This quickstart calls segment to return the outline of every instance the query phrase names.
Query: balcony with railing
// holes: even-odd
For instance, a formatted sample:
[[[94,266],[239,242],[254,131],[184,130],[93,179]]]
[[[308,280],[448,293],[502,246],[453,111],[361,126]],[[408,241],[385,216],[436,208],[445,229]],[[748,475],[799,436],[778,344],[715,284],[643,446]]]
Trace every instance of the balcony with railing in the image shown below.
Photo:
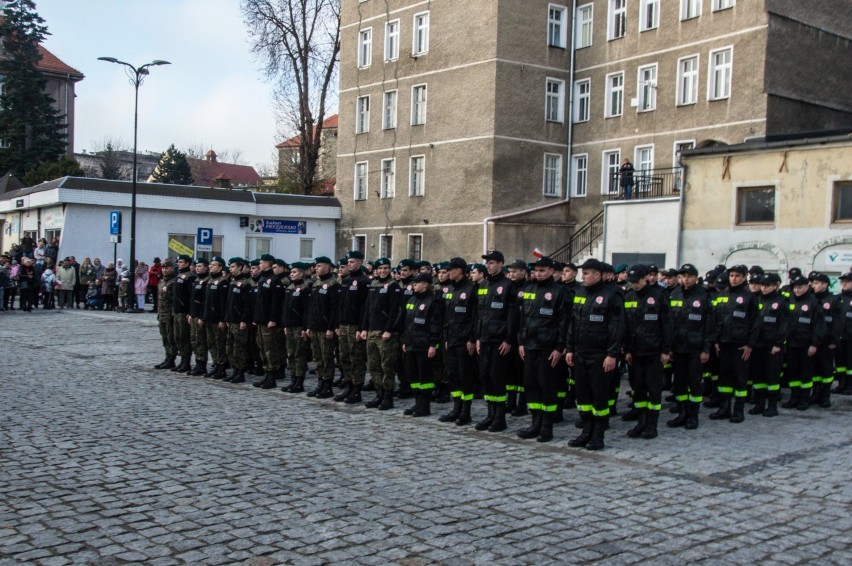
[[[683,186],[683,170],[680,166],[674,168],[639,170],[634,171],[631,176],[625,178],[621,172],[615,171],[610,174],[607,187],[608,191],[604,193],[604,200],[641,200],[679,196]],[[631,191],[627,191],[627,179],[632,179]]]

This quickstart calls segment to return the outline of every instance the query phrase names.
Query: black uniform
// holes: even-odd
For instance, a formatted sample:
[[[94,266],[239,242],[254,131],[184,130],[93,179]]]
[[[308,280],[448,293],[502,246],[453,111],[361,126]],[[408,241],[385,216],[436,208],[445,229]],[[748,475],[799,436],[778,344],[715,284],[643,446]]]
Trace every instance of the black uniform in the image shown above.
[[[469,280],[465,278],[458,282],[451,282],[443,296],[445,306],[443,340],[446,346],[446,371],[452,397],[460,399],[464,402],[472,402],[477,384],[477,373],[476,356],[469,353],[467,344],[475,342],[476,309],[477,305],[476,286]]]
[[[785,361],[786,365],[784,376],[791,391],[791,399],[782,407],[789,408],[807,409],[810,394],[813,384],[814,357],[807,352],[811,346],[817,349],[827,336],[823,307],[810,289],[800,297],[793,292],[790,297],[789,333]]]
[[[515,297],[512,293],[511,282],[502,272],[480,282],[477,292],[478,303],[477,308],[477,323],[475,329],[475,335],[480,344],[480,382],[487,402],[505,405],[506,399],[506,388],[508,372],[508,358],[499,354],[500,343],[506,342],[514,347],[517,337],[517,322],[518,314],[515,304]]]
[[[755,373],[755,379],[753,383],[754,397],[756,408],[749,411],[750,414],[763,414],[764,399],[769,400],[773,413],[777,400],[780,396],[780,378],[783,366],[785,344],[787,340],[789,329],[789,303],[786,297],[777,291],[763,295],[758,306],[759,312],[756,322],[756,331],[755,348],[752,354],[752,363],[754,367],[759,368],[759,373]],[[771,352],[776,348],[778,349],[775,353]]]
[[[818,346],[817,352],[814,358],[814,371],[813,375],[814,391],[814,401],[820,401],[823,397],[823,392],[832,384],[835,368],[835,354],[838,341],[834,320],[839,315],[840,305],[840,296],[833,294],[826,290],[822,293],[814,293],[815,297],[822,307],[826,329],[825,337]]]
[[[366,342],[357,338],[366,306],[370,283],[363,271],[359,269],[346,275],[341,282],[339,305],[339,339],[340,361],[343,374],[343,382],[357,386],[363,385],[366,371]]]
[[[252,319],[253,306],[251,280],[247,274],[240,274],[231,282],[226,303],[224,320],[228,325],[228,334],[226,342],[226,349],[229,363],[236,373],[231,379],[236,379],[238,374],[246,369],[249,358],[249,335]]]
[[[755,324],[758,312],[758,303],[745,282],[719,294],[715,301],[715,312],[717,331],[717,342],[719,346],[719,365],[718,393],[728,400],[717,418],[728,418],[723,415],[729,412],[731,396],[735,397],[738,403],[735,409],[739,411],[747,395],[747,385],[749,369],[749,362],[742,359],[744,347],[748,346],[753,349],[755,342]]]
[[[834,391],[843,394],[852,394],[852,290],[841,292],[838,301],[838,311],[833,321],[833,331],[838,341],[836,371],[839,383]]]
[[[256,328],[258,350],[269,382],[274,386],[275,375],[281,368],[284,357],[281,349],[280,342],[275,335],[282,333],[279,327],[283,296],[283,287],[280,279],[270,269],[260,273],[258,280],[253,309],[253,322]],[[274,324],[270,327],[270,323]]]

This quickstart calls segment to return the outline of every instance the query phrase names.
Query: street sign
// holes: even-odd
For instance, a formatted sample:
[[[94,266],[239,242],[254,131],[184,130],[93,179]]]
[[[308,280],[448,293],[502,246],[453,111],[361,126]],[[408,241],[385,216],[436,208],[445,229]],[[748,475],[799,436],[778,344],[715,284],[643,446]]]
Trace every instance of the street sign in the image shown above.
[[[111,210],[110,213],[110,235],[112,236],[121,235],[121,212],[117,210]]]
[[[179,255],[184,255],[193,256],[193,250],[181,243],[175,239],[171,239],[169,242],[168,247]]]
[[[213,236],[213,232],[212,228],[198,228],[196,242],[196,252],[212,252]]]
[[[117,235],[110,235],[109,238],[109,242],[112,243],[121,243],[121,235],[119,234]]]

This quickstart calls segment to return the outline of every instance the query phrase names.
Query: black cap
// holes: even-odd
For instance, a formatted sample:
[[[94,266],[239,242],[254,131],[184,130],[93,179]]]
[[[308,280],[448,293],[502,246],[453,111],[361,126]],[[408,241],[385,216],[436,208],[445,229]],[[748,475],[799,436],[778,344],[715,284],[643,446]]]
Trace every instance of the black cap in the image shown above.
[[[827,284],[830,284],[830,279],[826,274],[822,273],[816,273],[812,280],[815,281],[823,282]]]
[[[601,263],[602,267],[602,271],[605,273],[614,273],[614,269],[612,265],[606,262]]]
[[[765,273],[764,269],[759,265],[755,265],[748,269],[748,274],[753,275],[764,275]]]
[[[180,254],[177,259],[180,261],[188,262],[192,262],[192,259],[189,255],[185,254]]]
[[[775,273],[767,273],[762,277],[761,284],[764,285],[777,285],[781,283],[781,279],[779,275]]]
[[[280,267],[289,268],[289,266],[284,260],[280,258],[276,258],[274,262],[274,264],[280,266]]]
[[[750,285],[754,284],[755,285],[759,285],[763,283],[765,279],[765,275],[756,274],[754,275],[753,275],[749,278],[748,283]]]
[[[352,259],[365,260],[364,255],[362,252],[355,250],[349,252],[346,256],[347,259]]]
[[[844,281],[852,281],[852,272],[848,272],[839,276],[839,280]]]
[[[748,273],[748,268],[747,266],[742,264],[738,264],[728,269],[728,272],[735,272],[739,273],[743,275],[747,275]]]
[[[322,256],[315,258],[314,263],[317,264],[326,264],[332,266],[333,264],[332,260],[329,257],[325,256]]]
[[[674,269],[675,268],[671,268],[666,270],[665,270],[661,273],[666,277],[676,277],[678,274],[678,270]]]
[[[715,288],[718,290],[723,290],[729,288],[729,283],[727,278],[724,273],[716,277],[715,282]]]
[[[275,257],[273,255],[269,254],[262,254],[259,259],[262,261],[274,262],[275,261]]]
[[[794,279],[801,276],[803,274],[802,273],[801,269],[797,267],[792,267],[794,268],[789,269],[787,273],[789,279]]]
[[[538,259],[535,264],[536,267],[544,267],[555,268],[555,263],[553,259],[545,256]]]
[[[602,262],[594,258],[588,258],[583,264],[579,266],[580,269],[589,270],[595,270],[601,272],[606,272],[606,265]]]
[[[678,271],[678,273],[683,274],[689,275],[698,276],[698,271],[696,267],[692,264],[687,263],[687,264],[682,265]]]
[[[447,264],[447,269],[459,268],[463,270],[467,270],[467,262],[463,258],[457,257],[452,257]]]
[[[656,266],[657,265],[652,263],[646,266],[649,272],[649,274],[652,273],[658,273],[659,271],[658,267]]]
[[[563,268],[567,267],[575,271],[576,271],[578,270],[578,266],[572,262],[568,262],[563,264]]]
[[[419,274],[414,277],[413,276],[412,282],[414,283],[423,282],[432,283],[432,277],[430,274],[426,273],[419,273]]]
[[[810,271],[807,277],[807,278],[809,281],[813,281],[818,273],[819,272],[814,271]]]
[[[518,259],[511,263],[508,267],[511,269],[521,269],[526,270],[527,268],[527,263],[520,259]]]
[[[800,276],[796,278],[791,281],[791,285],[794,287],[804,285],[809,285],[809,283],[808,279],[800,275]]]
[[[505,259],[503,253],[497,250],[493,250],[481,256],[484,260],[494,260],[503,263],[505,262]]]
[[[648,267],[642,264],[638,264],[631,267],[627,274],[627,278],[630,283],[635,283],[647,276],[649,273]]]

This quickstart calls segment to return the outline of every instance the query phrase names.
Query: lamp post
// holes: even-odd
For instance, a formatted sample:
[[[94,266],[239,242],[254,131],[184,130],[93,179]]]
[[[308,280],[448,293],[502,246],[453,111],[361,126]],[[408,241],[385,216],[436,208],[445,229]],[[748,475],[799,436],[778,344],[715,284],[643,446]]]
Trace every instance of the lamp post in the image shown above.
[[[123,65],[132,85],[135,90],[134,113],[134,132],[132,186],[130,242],[130,256],[129,260],[133,281],[135,281],[136,257],[136,212],[137,182],[137,171],[138,161],[137,157],[138,119],[138,104],[139,88],[149,73],[148,67],[171,64],[163,60],[156,60],[137,67],[112,57],[99,57],[98,60]]]

